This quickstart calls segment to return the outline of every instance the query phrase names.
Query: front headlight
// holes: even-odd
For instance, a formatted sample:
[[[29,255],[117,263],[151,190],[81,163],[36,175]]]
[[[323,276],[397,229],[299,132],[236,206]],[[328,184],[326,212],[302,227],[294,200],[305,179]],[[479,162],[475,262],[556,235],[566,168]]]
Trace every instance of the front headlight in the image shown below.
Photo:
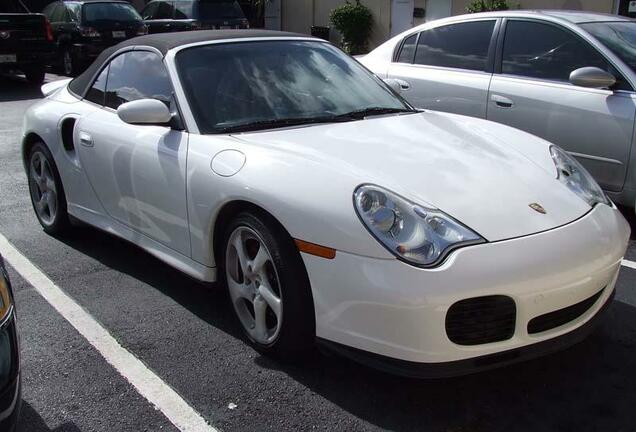
[[[562,149],[554,145],[550,147],[550,151],[557,170],[557,178],[571,190],[591,206],[593,206],[597,203],[601,203],[610,205],[609,199],[595,180],[579,162],[573,157],[568,154]]]
[[[432,267],[441,262],[450,251],[461,246],[486,242],[483,238],[441,211],[429,205],[418,205],[403,198],[398,195],[378,186],[370,185],[361,185],[354,191],[354,201],[356,211],[364,225],[381,244],[397,257],[411,264],[423,267]]]
[[[11,309],[12,303],[8,280],[1,267],[0,270],[0,322],[3,322],[5,320]]]

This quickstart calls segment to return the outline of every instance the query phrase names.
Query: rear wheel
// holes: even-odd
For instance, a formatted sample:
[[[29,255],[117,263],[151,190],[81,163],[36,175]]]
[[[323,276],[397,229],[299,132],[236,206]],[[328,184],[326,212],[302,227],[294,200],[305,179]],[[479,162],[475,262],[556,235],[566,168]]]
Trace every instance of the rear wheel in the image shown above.
[[[315,337],[315,316],[309,281],[303,262],[293,241],[282,227],[267,214],[241,213],[229,225],[224,236],[223,273],[234,311],[243,330],[256,349],[266,354],[289,358],[304,353],[313,345]]]
[[[28,181],[31,200],[36,216],[44,231],[50,234],[57,234],[67,229],[70,225],[65,197],[60,177],[52,156],[47,147],[42,143],[36,143],[32,148],[29,154],[28,167]]]

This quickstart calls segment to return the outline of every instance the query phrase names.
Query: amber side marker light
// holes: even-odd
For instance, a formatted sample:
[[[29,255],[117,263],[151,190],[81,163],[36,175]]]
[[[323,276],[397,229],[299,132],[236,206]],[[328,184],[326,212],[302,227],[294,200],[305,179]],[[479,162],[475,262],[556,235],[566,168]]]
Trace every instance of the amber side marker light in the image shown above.
[[[294,240],[299,250],[302,252],[317,256],[328,259],[334,259],[336,255],[336,250],[327,247],[312,243],[297,239]]]

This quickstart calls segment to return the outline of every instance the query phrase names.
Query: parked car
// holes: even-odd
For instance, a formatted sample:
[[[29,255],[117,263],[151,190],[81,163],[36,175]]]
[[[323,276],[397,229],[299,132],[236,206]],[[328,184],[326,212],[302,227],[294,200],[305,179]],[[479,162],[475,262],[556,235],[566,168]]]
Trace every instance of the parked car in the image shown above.
[[[21,402],[20,356],[12,289],[2,256],[0,256],[0,430],[9,432],[15,429],[19,414]]]
[[[127,1],[111,0],[101,0],[97,1],[83,0],[63,0],[49,4],[43,11],[51,23],[54,38],[56,42],[57,52],[55,66],[59,66],[64,74],[68,76],[74,76],[83,70],[106,48],[114,45],[124,40],[147,33],[147,29],[137,11]]]
[[[412,29],[390,40],[359,60],[381,77],[401,80],[397,87],[410,102],[419,107],[474,116],[506,124],[526,131],[559,145],[578,159],[616,202],[633,207],[636,201],[636,151],[631,151],[634,144],[634,125],[636,110],[636,21],[624,17],[593,13],[556,11],[511,11],[459,16],[432,22]]]
[[[44,81],[46,63],[53,53],[53,38],[50,25],[43,14],[31,14],[20,0],[3,0],[0,4],[0,73],[23,73],[31,84],[41,85]]]
[[[525,132],[484,120],[433,111],[419,112],[364,67],[326,41],[288,33],[247,30],[218,30],[142,36],[108,49],[78,79],[43,85],[46,98],[30,107],[25,116],[22,150],[35,215],[47,233],[63,233],[71,216],[130,241],[200,281],[225,281],[238,320],[248,339],[262,352],[290,359],[316,341],[357,359],[399,373],[423,376],[464,373],[554,351],[582,339],[611,300],[630,234],[629,225],[586,170],[563,150]]]
[[[244,29],[249,28],[249,23],[237,1],[219,0],[177,0],[173,1],[155,0],[147,4],[141,13],[150,33],[158,33],[210,29]]]

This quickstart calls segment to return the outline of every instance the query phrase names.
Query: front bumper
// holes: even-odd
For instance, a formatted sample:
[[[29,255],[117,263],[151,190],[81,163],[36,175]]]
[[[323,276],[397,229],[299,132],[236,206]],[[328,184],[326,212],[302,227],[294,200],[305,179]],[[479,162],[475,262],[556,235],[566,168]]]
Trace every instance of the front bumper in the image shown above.
[[[440,364],[437,368],[444,369],[443,363],[482,358],[499,353],[520,353],[526,347],[562,336],[584,326],[607,304],[612,294],[629,237],[629,226],[617,209],[599,205],[583,217],[567,225],[525,237],[468,247],[454,251],[440,267],[433,269],[420,269],[394,259],[377,259],[339,252],[333,261],[303,254],[311,283],[316,314],[316,332],[319,339],[384,358],[389,358],[414,364]],[[491,295],[509,296],[517,304],[513,337],[501,341],[476,345],[459,345],[451,341],[446,332],[445,321],[447,312],[453,303],[470,298]],[[535,334],[528,334],[528,324],[533,318],[568,307],[591,297],[602,289],[602,294],[583,314],[558,327]],[[460,373],[466,372],[465,367],[460,367]]]

